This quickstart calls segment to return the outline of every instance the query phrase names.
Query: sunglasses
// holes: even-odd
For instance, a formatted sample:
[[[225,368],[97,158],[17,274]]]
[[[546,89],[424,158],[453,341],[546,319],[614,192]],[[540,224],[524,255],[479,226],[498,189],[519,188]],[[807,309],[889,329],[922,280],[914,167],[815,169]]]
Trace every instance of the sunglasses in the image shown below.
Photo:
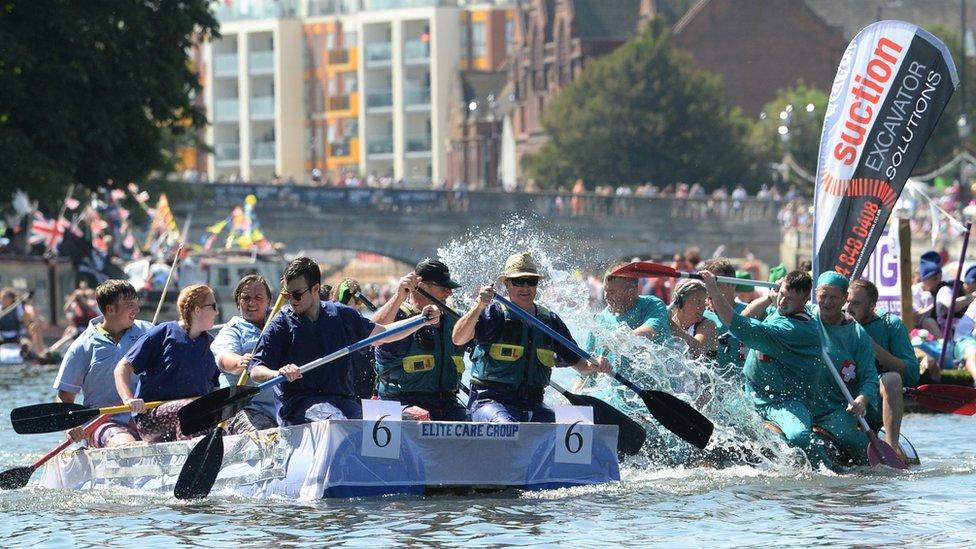
[[[311,288],[310,287],[303,290],[289,291],[285,291],[284,294],[290,299],[297,301],[301,300],[304,295],[309,292]]]
[[[507,279],[513,286],[520,287],[535,287],[538,285],[539,279],[535,277],[524,277],[520,278],[513,278]]]
[[[214,302],[212,303],[204,304],[199,307],[203,308],[211,308],[215,311],[217,311],[217,304],[218,303]]]

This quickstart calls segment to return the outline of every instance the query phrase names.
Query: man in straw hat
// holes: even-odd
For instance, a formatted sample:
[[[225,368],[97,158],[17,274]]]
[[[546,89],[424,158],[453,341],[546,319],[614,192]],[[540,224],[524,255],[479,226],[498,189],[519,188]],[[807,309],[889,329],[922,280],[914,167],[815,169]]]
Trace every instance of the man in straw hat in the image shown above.
[[[556,342],[542,331],[534,329],[500,303],[494,302],[495,290],[492,284],[481,287],[475,304],[456,324],[452,333],[454,345],[463,346],[473,339],[475,346],[468,412],[472,422],[516,422],[520,421],[555,422],[554,412],[543,404],[544,391],[550,380],[552,367],[571,366],[582,373],[600,372],[607,373],[611,370],[609,362],[602,357],[587,361]],[[535,261],[529,253],[516,253],[508,258],[499,281],[504,285],[512,303],[532,314],[560,334],[572,340],[572,335],[558,315],[535,303],[538,284],[542,277]]]

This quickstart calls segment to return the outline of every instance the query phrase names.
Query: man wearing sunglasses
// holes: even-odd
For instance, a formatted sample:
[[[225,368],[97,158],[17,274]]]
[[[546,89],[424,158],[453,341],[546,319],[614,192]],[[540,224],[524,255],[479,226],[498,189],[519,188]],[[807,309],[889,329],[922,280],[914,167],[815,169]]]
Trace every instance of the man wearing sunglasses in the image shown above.
[[[362,317],[355,309],[335,302],[320,300],[321,273],[318,265],[308,257],[301,257],[291,261],[284,274],[284,282],[290,305],[273,319],[255,347],[250,365],[251,376],[258,384],[281,374],[288,381],[275,389],[280,400],[279,425],[294,425],[329,419],[362,418],[361,405],[355,391],[354,366],[350,355],[302,374],[298,367],[386,330],[385,326]],[[438,323],[441,314],[436,307],[429,306],[420,311],[429,319],[425,325],[379,340],[380,344],[405,338],[421,327]]]
[[[473,422],[555,422],[554,412],[543,404],[545,388],[549,383],[553,367],[570,366],[585,374],[596,372],[608,373],[611,369],[608,361],[602,357],[587,361],[553,340],[543,332],[522,321],[506,307],[493,301],[495,291],[493,286],[485,286],[480,289],[475,305],[456,323],[453,332],[454,345],[462,346],[473,340],[475,345],[468,413]],[[533,314],[560,334],[572,340],[572,336],[565,324],[557,315],[535,301],[541,274],[532,256],[526,252],[509,256],[499,279],[504,285],[513,304]]]
[[[465,367],[463,357],[465,348],[453,344],[452,335],[455,320],[443,314],[439,325],[424,327],[410,338],[378,346],[376,352],[377,392],[383,400],[396,400],[405,406],[414,406],[429,412],[430,419],[436,421],[466,421],[466,410],[457,401],[457,393]],[[432,302],[416,290],[420,288],[441,301],[446,301],[460,285],[451,278],[447,265],[437,259],[426,259],[416,265],[415,270],[402,278],[396,295],[379,308],[372,318],[375,322],[387,323],[413,317]]]

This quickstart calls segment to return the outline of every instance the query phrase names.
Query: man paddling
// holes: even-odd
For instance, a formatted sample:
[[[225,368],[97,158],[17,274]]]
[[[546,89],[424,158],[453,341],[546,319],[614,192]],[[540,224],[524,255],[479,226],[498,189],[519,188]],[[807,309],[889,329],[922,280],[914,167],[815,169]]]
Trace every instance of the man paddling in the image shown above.
[[[263,382],[280,375],[288,380],[275,390],[281,403],[279,418],[280,425],[294,425],[329,419],[362,418],[361,404],[355,393],[353,366],[348,356],[324,367],[302,374],[298,365],[307,363],[353,344],[368,337],[385,331],[385,326],[364,318],[353,308],[331,301],[320,301],[321,272],[318,265],[308,257],[300,257],[290,262],[283,276],[291,307],[275,317],[257,343],[250,366],[251,376],[256,382]],[[428,318],[427,325],[439,322],[440,312],[436,307],[428,306],[421,311]],[[396,334],[377,343],[401,340],[423,326]]]
[[[606,270],[603,279],[603,296],[606,306],[594,319],[597,325],[610,331],[622,322],[636,335],[662,344],[672,336],[667,306],[660,298],[650,295],[639,295],[639,279],[631,277],[611,276],[614,271],[627,264],[626,262],[616,262]],[[596,334],[589,332],[583,349],[592,354],[604,354],[602,342]],[[605,353],[615,370],[628,375],[629,360],[625,357],[617,357],[612,353]],[[593,379],[592,375],[581,376],[574,384],[572,391],[577,392]]]
[[[150,322],[134,319],[139,311],[139,300],[136,290],[129,282],[121,280],[106,280],[95,289],[96,301],[103,314],[90,321],[88,327],[69,347],[61,363],[54,385],[58,391],[57,400],[61,402],[73,403],[81,392],[84,406],[98,408],[119,405],[121,399],[115,385],[114,370],[117,364],[137,340],[153,326]],[[117,446],[140,440],[130,413],[116,414],[96,429],[87,438],[90,445],[97,448]],[[68,431],[68,435],[76,442],[86,439],[82,427],[77,427]]]
[[[790,445],[802,449],[814,467],[832,464],[823,447],[812,440],[812,415],[806,401],[818,388],[824,367],[818,329],[805,309],[812,286],[811,275],[802,271],[792,271],[782,280],[780,290],[775,295],[776,310],[762,321],[737,314],[710,271],[700,271],[716,313],[728,330],[749,348],[743,371],[747,394],[751,396],[761,418],[777,426]]]
[[[908,331],[900,318],[888,312],[876,313],[876,306],[879,294],[876,286],[870,280],[858,279],[849,284],[846,311],[861,325],[871,338],[879,374],[881,405],[880,415],[875,410],[868,414],[868,423],[874,428],[884,424],[886,442],[898,451],[901,425],[904,413],[903,400],[903,387],[917,387],[920,375],[918,359],[915,355]]]
[[[211,344],[210,348],[222,373],[219,382],[220,387],[236,386],[241,374],[250,363],[252,351],[260,336],[267,317],[272,295],[267,281],[261,275],[251,274],[242,278],[235,289],[234,296],[240,315],[235,315],[222,327]],[[277,400],[271,392],[263,392],[254,397],[245,408],[229,420],[227,425],[229,433],[234,434],[276,428]]]
[[[583,374],[594,372],[610,373],[610,363],[603,357],[596,358],[591,362],[580,357],[541,331],[534,329],[501,304],[494,302],[495,289],[492,285],[481,287],[473,307],[459,319],[453,330],[453,343],[461,347],[474,339],[476,347],[472,357],[473,366],[468,411],[470,419],[477,422],[513,422],[528,421],[553,423],[555,419],[554,411],[543,404],[545,388],[549,383],[553,367],[572,366]],[[527,253],[515,253],[507,259],[500,280],[504,285],[513,304],[526,311],[571,341],[573,336],[559,316],[534,302],[541,275],[533,257]]]
[[[454,345],[451,334],[456,321],[448,315],[442,315],[439,324],[422,328],[408,338],[376,347],[377,392],[382,400],[398,400],[402,405],[417,407],[429,412],[430,419],[436,421],[466,421],[466,412],[457,399],[458,389],[465,366],[463,358],[465,347]],[[433,302],[415,290],[420,287],[442,302],[447,300],[460,285],[451,278],[448,267],[440,260],[426,259],[416,265],[415,270],[401,278],[396,295],[376,311],[372,320],[383,324],[414,317]]]
[[[822,322],[827,338],[825,343],[827,354],[854,398],[851,404],[835,383],[824,381],[808,404],[814,415],[814,424],[828,432],[856,465],[868,465],[867,447],[869,443],[867,435],[858,428],[857,416],[864,416],[869,413],[878,415],[880,404],[878,371],[875,366],[875,355],[871,338],[858,323],[847,317],[843,310],[849,287],[848,279],[835,271],[826,271],[818,277],[816,290],[817,310],[814,315],[814,322]]]

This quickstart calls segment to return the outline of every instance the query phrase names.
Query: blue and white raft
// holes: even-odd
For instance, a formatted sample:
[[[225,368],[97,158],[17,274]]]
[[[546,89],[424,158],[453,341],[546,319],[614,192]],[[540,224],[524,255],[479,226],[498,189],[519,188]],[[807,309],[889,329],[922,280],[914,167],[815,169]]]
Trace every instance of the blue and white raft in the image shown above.
[[[619,480],[616,426],[584,424],[549,424],[531,423],[509,424],[395,421],[379,420],[332,420],[226,437],[224,460],[213,493],[235,494],[246,497],[312,500],[327,497],[355,497],[394,494],[425,494],[456,490],[489,488],[546,489],[606,483]],[[170,494],[195,440],[137,445],[107,449],[81,449],[60,455],[46,464],[39,484],[47,488],[85,490],[117,487]]]

